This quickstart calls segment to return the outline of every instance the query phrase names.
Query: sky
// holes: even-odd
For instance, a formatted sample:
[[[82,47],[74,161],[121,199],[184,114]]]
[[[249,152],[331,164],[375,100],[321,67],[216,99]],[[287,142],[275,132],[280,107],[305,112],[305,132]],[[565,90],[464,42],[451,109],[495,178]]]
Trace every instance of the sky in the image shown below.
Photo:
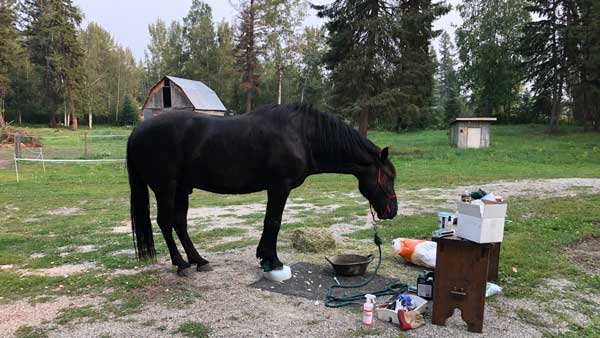
[[[82,27],[86,27],[89,22],[96,22],[109,32],[118,43],[125,47],[129,47],[137,60],[143,59],[146,48],[150,40],[148,25],[155,22],[159,18],[168,23],[174,20],[182,21],[182,19],[187,13],[191,5],[192,0],[174,0],[168,1],[160,0],[74,0],[75,5],[82,9],[84,16]],[[225,20],[232,22],[236,19],[237,12],[231,5],[231,1],[236,4],[238,0],[204,0],[213,9],[213,21],[218,22]],[[443,29],[454,35],[455,26],[462,22],[457,12],[454,10],[434,23],[435,29]],[[303,25],[316,26],[322,25],[323,21],[317,17],[314,10],[310,9]],[[311,0],[315,4],[326,4],[332,2],[331,0]],[[451,0],[447,3],[458,4],[459,0]],[[437,40],[433,44],[437,46]]]

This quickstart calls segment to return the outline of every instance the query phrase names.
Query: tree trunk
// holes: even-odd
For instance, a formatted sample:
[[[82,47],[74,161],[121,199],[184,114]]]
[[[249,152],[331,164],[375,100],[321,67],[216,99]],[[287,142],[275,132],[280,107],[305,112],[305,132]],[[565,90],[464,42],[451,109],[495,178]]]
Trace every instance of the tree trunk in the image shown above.
[[[6,123],[5,124],[4,113],[4,97],[0,97],[0,127],[4,127]]]
[[[121,63],[119,63],[117,81],[117,93],[116,97],[115,120],[118,125],[119,117],[119,104],[120,86],[120,79]]]
[[[68,91],[69,101],[69,107],[70,113],[69,115],[72,121],[72,125],[71,130],[75,132],[78,128],[78,121],[74,108],[74,99],[73,97],[71,88],[70,87]]]
[[[252,106],[253,102],[252,93],[252,89],[250,88],[249,87],[247,91],[246,108],[246,113],[248,113],[252,111]]]
[[[552,105],[552,108],[550,120],[550,133],[554,133],[558,132],[559,128],[560,110],[560,103],[558,98],[554,98]]]
[[[50,115],[49,125],[51,128],[55,128],[57,127],[57,123],[56,118],[57,120],[57,116],[56,112],[51,112]]]
[[[359,126],[359,134],[364,137],[367,137],[368,131],[369,114],[367,110],[362,110],[359,115],[359,122],[358,120]]]
[[[254,13],[254,0],[250,0],[250,22],[248,36],[249,34],[249,40],[247,49],[246,54],[247,79],[248,85],[247,91],[246,112],[247,113],[251,112],[253,107],[253,91],[255,87],[254,78],[254,61],[253,56],[255,51],[254,50],[254,28],[255,24]]]
[[[278,104],[280,105],[282,102],[282,86],[283,70],[283,66],[279,65],[278,66]]]
[[[77,131],[78,127],[78,120],[77,116],[73,113],[71,114],[72,118],[72,122],[71,129],[73,131]]]

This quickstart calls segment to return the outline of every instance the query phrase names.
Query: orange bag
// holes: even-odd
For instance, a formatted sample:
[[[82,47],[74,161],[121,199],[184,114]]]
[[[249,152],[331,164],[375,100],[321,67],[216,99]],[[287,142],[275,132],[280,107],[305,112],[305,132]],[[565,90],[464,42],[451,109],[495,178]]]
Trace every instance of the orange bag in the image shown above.
[[[408,262],[417,265],[432,269],[435,268],[437,245],[435,242],[424,240],[402,238],[398,238],[393,240],[392,244],[396,252]]]

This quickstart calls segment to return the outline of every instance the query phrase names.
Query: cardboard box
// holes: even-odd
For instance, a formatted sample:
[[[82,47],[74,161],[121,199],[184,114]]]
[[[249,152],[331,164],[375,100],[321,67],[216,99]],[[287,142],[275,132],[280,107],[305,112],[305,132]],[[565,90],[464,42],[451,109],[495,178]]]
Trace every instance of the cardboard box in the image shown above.
[[[458,220],[456,236],[479,243],[491,243],[502,242],[503,238],[505,220],[508,204],[488,201],[484,201],[484,208],[482,214],[479,205],[473,205],[469,203],[461,202],[457,202],[458,214]]]

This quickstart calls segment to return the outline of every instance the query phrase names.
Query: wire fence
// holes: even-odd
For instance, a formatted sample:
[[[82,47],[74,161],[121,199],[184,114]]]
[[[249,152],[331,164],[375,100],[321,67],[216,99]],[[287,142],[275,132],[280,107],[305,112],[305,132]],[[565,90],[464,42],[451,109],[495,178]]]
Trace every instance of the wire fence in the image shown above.
[[[14,164],[16,182],[20,182],[20,172],[25,164],[40,165],[45,174],[47,164],[91,164],[114,163],[125,163],[126,145],[129,134],[89,134],[86,132],[78,135],[58,136],[46,136],[38,137],[14,134],[14,153],[11,160]],[[8,155],[5,149],[0,155],[0,160]],[[6,158],[3,162],[7,162]]]

